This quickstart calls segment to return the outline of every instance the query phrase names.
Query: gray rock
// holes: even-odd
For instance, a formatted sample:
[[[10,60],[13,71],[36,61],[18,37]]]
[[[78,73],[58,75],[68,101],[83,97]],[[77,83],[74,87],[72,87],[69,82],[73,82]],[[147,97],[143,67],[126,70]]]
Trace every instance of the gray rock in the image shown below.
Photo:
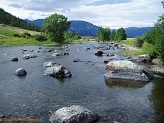
[[[98,121],[100,117],[98,114],[91,111],[90,110],[78,105],[73,105],[69,107],[64,107],[58,110],[51,115],[49,121],[52,123],[96,123],[96,121]]]
[[[23,59],[27,59],[39,57],[37,55],[31,54],[27,54],[23,56]]]
[[[48,62],[45,62],[43,66],[46,67],[53,67],[56,63],[52,61]]]
[[[10,60],[13,61],[18,61],[18,58],[16,57],[14,57]]]
[[[149,55],[145,54],[141,55],[131,58],[133,59],[131,60],[135,60],[137,62],[151,62],[152,60]]]
[[[164,64],[160,59],[156,58],[157,59],[153,59],[152,62],[154,64],[160,65]]]
[[[157,73],[161,73],[164,74],[164,66],[162,65],[152,65],[149,69],[149,70]]]
[[[57,56],[61,56],[63,54],[57,53],[53,53],[52,55],[53,57]]]
[[[53,62],[48,64],[47,62],[44,66],[49,66],[51,67],[47,67],[45,71],[43,72],[46,74],[50,76],[62,78],[70,78],[72,75],[70,71],[69,71],[63,66],[59,64],[55,63],[55,65]]]
[[[15,75],[20,76],[26,76],[27,74],[26,70],[22,68],[20,68],[16,70]]]
[[[147,81],[147,82],[151,79],[153,78],[149,73],[138,65],[130,61],[126,60],[118,60],[116,61],[112,61],[107,63],[106,67],[107,73],[106,71],[105,77],[109,79],[125,79],[130,80],[143,81]]]

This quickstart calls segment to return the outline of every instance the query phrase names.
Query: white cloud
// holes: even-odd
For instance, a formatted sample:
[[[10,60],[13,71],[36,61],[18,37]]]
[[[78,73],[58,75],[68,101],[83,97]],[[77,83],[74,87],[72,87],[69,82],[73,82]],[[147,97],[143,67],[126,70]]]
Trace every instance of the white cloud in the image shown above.
[[[161,0],[128,0],[119,0],[123,2],[124,3],[119,3],[117,2],[119,1],[112,0],[118,3],[118,4],[102,4],[98,5],[98,4],[95,5],[91,3],[101,3],[99,2],[105,3],[105,0],[45,0],[23,0],[25,1],[19,0],[15,0],[13,3],[13,0],[0,0],[0,7],[4,9],[6,11],[23,19],[37,19],[44,18],[50,15],[51,14],[56,13],[61,14],[65,16],[70,20],[84,20],[92,23],[99,26],[114,28],[119,27],[141,26],[139,27],[148,26],[153,26],[154,22],[158,19],[158,16],[162,15],[164,9],[163,9],[161,4]]]

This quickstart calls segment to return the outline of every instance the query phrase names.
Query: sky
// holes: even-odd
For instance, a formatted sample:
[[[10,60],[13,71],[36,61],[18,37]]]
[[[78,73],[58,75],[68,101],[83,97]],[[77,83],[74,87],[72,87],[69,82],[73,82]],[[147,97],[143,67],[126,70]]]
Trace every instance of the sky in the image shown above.
[[[119,28],[124,27],[122,28],[131,27],[149,27],[154,25],[154,24],[158,19],[164,12],[164,8],[162,6],[161,1],[163,0],[0,0],[0,8],[1,8],[15,16],[24,19],[36,20],[37,19],[43,19],[55,13],[63,15],[69,19],[67,20],[81,20],[86,21],[98,26],[113,28]]]

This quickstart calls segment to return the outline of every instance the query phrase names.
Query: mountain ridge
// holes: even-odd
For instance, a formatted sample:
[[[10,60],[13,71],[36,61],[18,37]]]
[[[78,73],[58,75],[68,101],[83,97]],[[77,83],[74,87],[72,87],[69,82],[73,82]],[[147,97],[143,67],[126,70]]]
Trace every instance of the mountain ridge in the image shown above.
[[[96,36],[98,32],[98,26],[95,25],[89,22],[81,20],[73,20],[69,21],[71,22],[70,28],[67,30],[73,32],[78,32],[80,36]],[[142,36],[154,27],[127,27],[129,28],[124,28],[126,33],[128,37],[133,37]],[[32,20],[25,19],[26,22],[32,24],[39,26],[41,28],[43,24],[44,19],[39,19],[31,21]],[[115,30],[117,30],[116,28]]]

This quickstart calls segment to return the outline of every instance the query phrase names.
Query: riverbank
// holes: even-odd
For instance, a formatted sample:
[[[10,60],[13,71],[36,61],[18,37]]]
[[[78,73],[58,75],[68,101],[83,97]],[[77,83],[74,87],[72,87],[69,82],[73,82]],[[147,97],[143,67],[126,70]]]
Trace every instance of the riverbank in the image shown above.
[[[149,54],[148,51],[144,50],[141,48],[137,48],[130,45],[127,45],[127,43],[123,43],[122,45],[123,47],[123,51],[120,53],[125,56],[126,56],[131,60],[136,61],[134,62],[139,62],[146,65],[150,71],[151,71],[158,74],[162,74],[163,77],[164,74],[164,67],[163,63],[164,64],[160,59],[156,58],[152,58],[147,54]],[[132,44],[132,40],[130,41],[125,41],[128,42],[130,44]]]

